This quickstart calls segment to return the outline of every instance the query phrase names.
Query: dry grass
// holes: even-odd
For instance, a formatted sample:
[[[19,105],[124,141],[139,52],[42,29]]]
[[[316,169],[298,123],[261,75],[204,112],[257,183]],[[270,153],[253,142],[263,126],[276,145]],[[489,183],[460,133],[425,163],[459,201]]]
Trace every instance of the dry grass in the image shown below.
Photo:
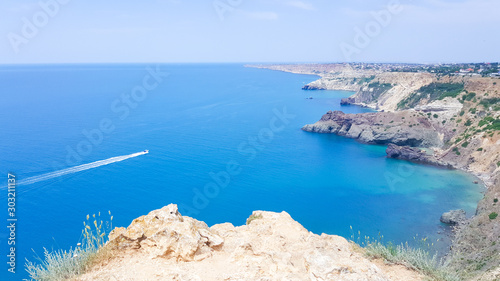
[[[427,241],[427,238],[420,239],[416,237],[413,238],[419,246],[415,247],[410,247],[408,243],[397,245],[390,243],[383,243],[383,235],[379,234],[378,238],[371,238],[366,236],[362,240],[361,234],[358,230],[356,242],[355,235],[351,226],[351,240],[354,251],[363,251],[366,256],[372,259],[381,259],[388,263],[402,265],[409,269],[414,270],[426,276],[429,280],[442,281],[458,281],[462,280],[455,270],[449,266],[448,262],[442,259],[438,259],[437,253],[433,255],[431,252],[434,244]]]
[[[103,246],[106,244],[107,238],[105,228],[111,230],[113,217],[110,212],[110,221],[105,224],[100,218],[100,212],[97,217],[94,213],[91,220],[88,214],[82,231],[82,238],[81,242],[77,244],[77,247],[66,250],[54,250],[50,251],[45,248],[43,258],[38,256],[35,252],[35,258],[36,262],[32,262],[26,259],[25,267],[31,278],[35,280],[50,281],[71,279],[79,275],[84,273],[94,266],[105,261],[110,259],[111,255],[109,251]]]

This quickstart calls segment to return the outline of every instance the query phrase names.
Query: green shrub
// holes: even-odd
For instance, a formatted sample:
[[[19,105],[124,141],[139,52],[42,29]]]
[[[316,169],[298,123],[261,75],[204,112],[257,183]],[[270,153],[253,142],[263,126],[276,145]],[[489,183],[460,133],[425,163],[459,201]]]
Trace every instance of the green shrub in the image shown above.
[[[500,130],[500,118],[496,119],[493,119],[495,120],[491,121],[489,125],[487,125],[485,129],[488,130],[493,130],[497,131]]]
[[[481,148],[478,148],[477,151],[483,151],[483,150],[482,146]]]
[[[472,92],[470,93],[468,93],[462,96],[462,100],[467,101],[471,101],[474,97],[475,99],[476,93]]]
[[[492,220],[497,218],[498,217],[498,213],[494,212],[493,212],[489,214],[489,219]]]
[[[472,123],[473,122],[469,119],[463,124],[466,126],[470,126]]]
[[[494,118],[489,116],[486,117],[482,119],[484,120],[479,121],[478,126],[481,127],[482,127],[489,124],[493,121],[494,121]]]
[[[463,142],[461,146],[465,148],[469,145],[469,142],[465,141],[464,144]]]
[[[498,198],[496,198],[492,201],[495,203],[497,203],[499,201]]]
[[[438,118],[438,114],[434,114],[433,116],[434,118]]]

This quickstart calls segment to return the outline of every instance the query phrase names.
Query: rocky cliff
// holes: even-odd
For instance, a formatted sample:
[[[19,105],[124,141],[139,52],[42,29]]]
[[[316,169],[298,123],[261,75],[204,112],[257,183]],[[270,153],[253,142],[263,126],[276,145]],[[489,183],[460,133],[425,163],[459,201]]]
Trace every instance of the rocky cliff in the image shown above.
[[[344,238],[333,235],[317,235],[308,231],[285,212],[279,213],[256,211],[247,219],[247,225],[236,227],[229,223],[220,224],[209,227],[203,222],[183,216],[179,213],[176,205],[172,204],[134,220],[127,228],[116,228],[109,236],[110,240],[104,248],[113,258],[96,266],[76,280],[238,280],[250,281],[255,280],[377,280],[424,280],[423,276],[400,265],[387,265],[380,261],[371,261],[364,257],[362,249],[356,248]]]
[[[382,65],[359,64],[355,65],[343,64],[331,64],[315,69],[313,65],[308,65],[306,73],[301,66],[289,65],[278,65],[271,68],[277,70],[320,75],[320,79],[306,85],[303,89],[351,90],[355,93],[350,97],[342,100],[342,104],[353,104],[373,108],[380,112],[365,114],[344,114],[340,112],[328,112],[318,122],[302,127],[305,131],[321,133],[332,133],[357,139],[366,143],[385,144],[391,143],[410,147],[389,150],[404,160],[419,162],[418,150],[411,147],[432,147],[433,152],[431,160],[440,166],[449,166],[469,172],[481,178],[487,187],[484,198],[479,202],[476,215],[457,228],[450,257],[451,264],[459,271],[471,273],[469,278],[479,278],[483,280],[497,280],[500,276],[500,218],[494,215],[500,213],[500,130],[500,79],[470,75],[438,74],[423,71],[407,72],[399,72]]]
[[[351,138],[357,139],[363,142],[371,144],[386,144],[393,143],[399,145],[404,145],[426,147],[437,147],[442,145],[443,139],[428,120],[424,114],[410,111],[394,113],[389,112],[377,113],[351,114],[346,114],[340,111],[328,111],[317,123],[310,125],[305,125],[302,129],[306,131],[320,133],[333,133]]]

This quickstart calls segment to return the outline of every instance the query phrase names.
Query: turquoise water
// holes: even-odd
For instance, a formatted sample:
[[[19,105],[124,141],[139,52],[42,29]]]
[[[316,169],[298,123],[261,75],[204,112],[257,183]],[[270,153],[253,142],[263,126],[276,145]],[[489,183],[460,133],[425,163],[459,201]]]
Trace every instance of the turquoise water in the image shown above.
[[[15,173],[19,180],[78,165],[150,149],[150,153],[120,162],[19,187],[17,201],[17,279],[22,277],[24,258],[33,256],[31,248],[41,255],[43,248],[68,248],[77,244],[86,214],[112,211],[114,226],[127,226],[132,219],[171,203],[179,204],[184,215],[190,215],[211,225],[224,222],[242,225],[253,210],[285,211],[312,232],[334,234],[351,237],[350,225],[363,235],[377,236],[380,231],[387,241],[402,242],[410,240],[416,235],[443,239],[442,246],[446,245],[446,238],[437,232],[447,230],[439,221],[441,212],[462,207],[471,215],[481,195],[479,186],[472,184],[473,179],[464,173],[413,164],[385,158],[385,147],[360,144],[353,140],[331,135],[312,134],[299,130],[303,125],[316,122],[328,110],[341,110],[351,113],[365,112],[369,110],[353,106],[339,107],[340,99],[352,93],[337,91],[302,91],[301,87],[317,77],[249,68],[238,65],[159,65],[160,70],[170,75],[147,80],[150,90],[127,103],[120,96],[139,89],[148,73],[147,65],[64,65],[0,66],[0,92],[4,100],[0,105],[0,124],[3,132],[0,141],[0,173],[5,176],[1,187],[7,183],[7,172]],[[102,121],[108,130],[90,146],[82,131],[94,132],[102,126]],[[2,261],[5,265],[8,244],[1,242]],[[67,151],[77,151],[80,145],[81,152],[78,159]],[[0,239],[5,242],[8,234],[3,226]],[[1,188],[1,200],[6,203],[6,190]],[[12,278],[4,269],[0,277]]]

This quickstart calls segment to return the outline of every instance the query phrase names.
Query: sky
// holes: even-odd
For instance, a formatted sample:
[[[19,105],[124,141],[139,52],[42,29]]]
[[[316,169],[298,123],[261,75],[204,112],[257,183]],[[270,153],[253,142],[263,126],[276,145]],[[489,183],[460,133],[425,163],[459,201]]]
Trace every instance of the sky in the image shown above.
[[[65,63],[232,63],[363,62],[399,62],[418,63],[485,62],[500,61],[500,1],[496,0],[239,0],[109,0],[105,1],[85,0],[0,0],[0,64]]]

